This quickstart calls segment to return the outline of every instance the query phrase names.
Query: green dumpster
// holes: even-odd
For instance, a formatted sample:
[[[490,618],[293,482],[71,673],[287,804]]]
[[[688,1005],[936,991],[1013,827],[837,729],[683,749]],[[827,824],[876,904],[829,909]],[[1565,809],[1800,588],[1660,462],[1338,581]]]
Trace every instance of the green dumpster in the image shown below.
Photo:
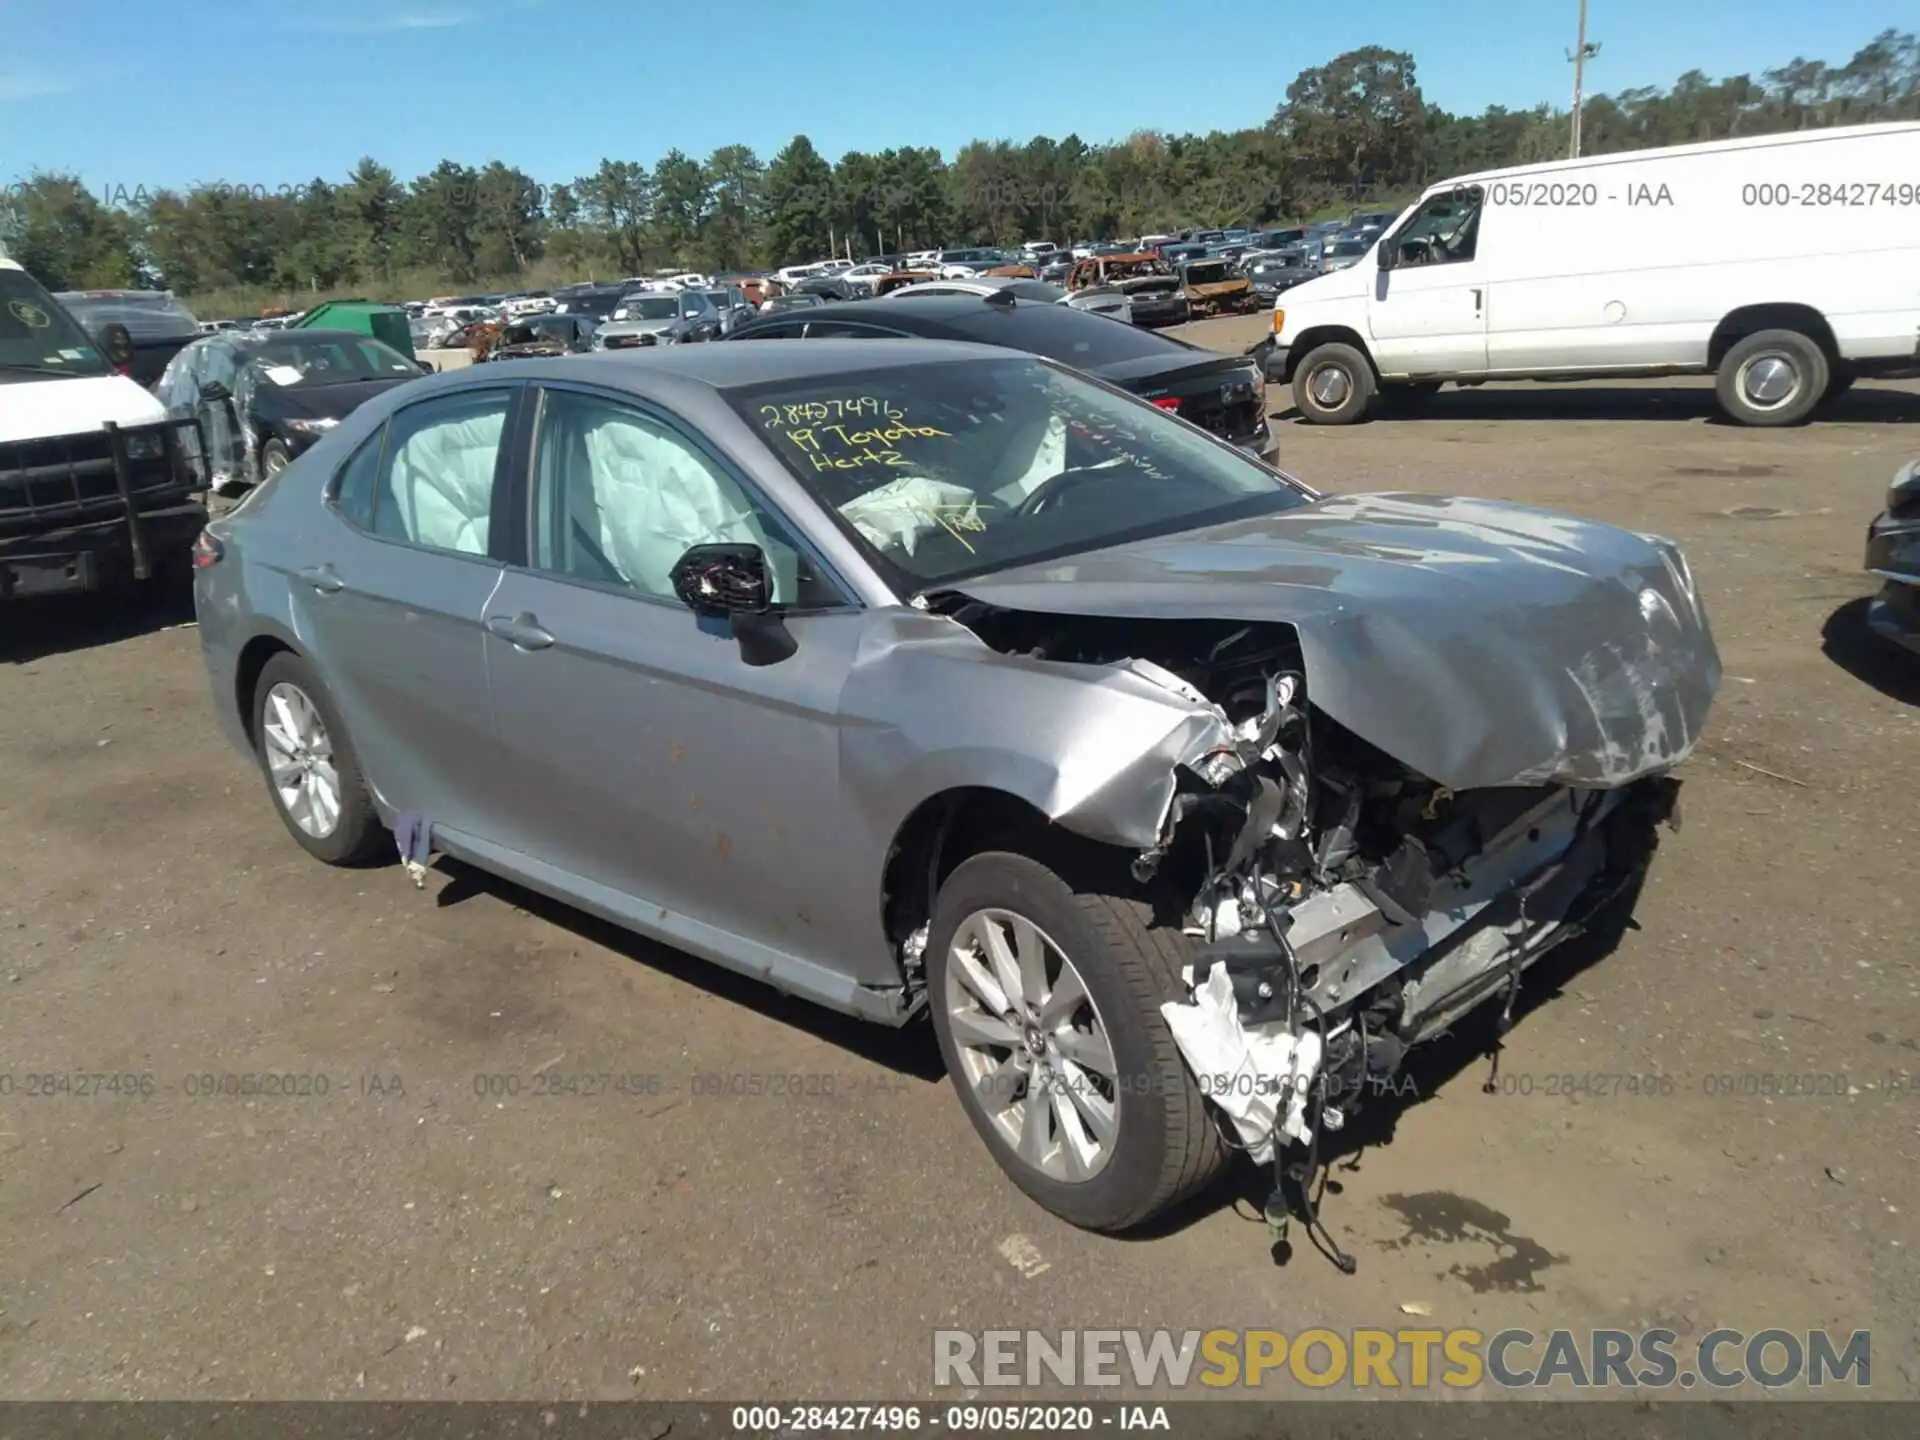
[[[340,300],[323,303],[301,318],[293,328],[308,328],[350,331],[370,335],[411,359],[415,357],[408,314],[398,306],[362,300]]]

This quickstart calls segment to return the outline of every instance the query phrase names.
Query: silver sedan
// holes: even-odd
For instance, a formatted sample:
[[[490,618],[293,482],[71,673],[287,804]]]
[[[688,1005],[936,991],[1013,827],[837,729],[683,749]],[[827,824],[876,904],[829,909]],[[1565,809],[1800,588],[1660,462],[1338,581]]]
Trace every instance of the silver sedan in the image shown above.
[[[1237,1149],[1277,1160],[1349,1120],[1406,1052],[1485,999],[1511,998],[1529,964],[1635,882],[1718,683],[1718,658],[1685,560],[1670,542],[1515,506],[1421,495],[1323,496],[1161,408],[1051,362],[1003,349],[901,338],[690,346],[494,365],[417,380],[361,407],[200,539],[195,596],[215,708],[299,845],[328,864],[450,855],[820,1004],[892,1026],[927,1016],[970,1121],[1020,1188],[1072,1223],[1110,1231],[1134,1226],[1208,1184]]]

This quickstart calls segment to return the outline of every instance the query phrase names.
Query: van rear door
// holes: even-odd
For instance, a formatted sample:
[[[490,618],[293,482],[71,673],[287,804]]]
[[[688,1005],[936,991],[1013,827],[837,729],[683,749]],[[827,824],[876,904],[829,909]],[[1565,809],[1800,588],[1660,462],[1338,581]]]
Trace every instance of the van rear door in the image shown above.
[[[1487,263],[1481,241],[1483,187],[1475,186],[1430,194],[1404,224],[1378,243],[1392,249],[1393,265],[1369,276],[1368,321],[1374,360],[1384,376],[1478,375],[1487,369]]]

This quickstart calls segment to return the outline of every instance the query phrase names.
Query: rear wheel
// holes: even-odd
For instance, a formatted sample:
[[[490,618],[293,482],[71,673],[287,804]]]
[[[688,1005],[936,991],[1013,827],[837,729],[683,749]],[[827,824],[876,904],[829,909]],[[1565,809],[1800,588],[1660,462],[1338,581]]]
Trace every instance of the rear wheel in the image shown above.
[[[1369,361],[1357,348],[1341,343],[1328,343],[1316,347],[1301,359],[1296,369],[1292,387],[1296,408],[1304,420],[1314,424],[1341,425],[1358,422],[1366,415],[1375,394],[1375,378]]]
[[[1735,343],[1720,363],[1716,381],[1716,395],[1727,416],[1748,426],[1777,427],[1802,423],[1825,396],[1832,374],[1825,354],[1814,340],[1799,331],[1779,329],[1758,332]]]
[[[307,662],[284,651],[267,661],[255,686],[253,719],[256,748],[274,805],[295,840],[313,857],[334,865],[362,864],[376,857],[385,835],[358,763],[334,709]]]
[[[261,453],[261,466],[263,478],[269,478],[286,469],[291,462],[285,445],[282,441],[275,439],[267,442]]]
[[[1146,906],[1118,896],[1074,890],[1050,868],[1024,855],[988,851],[961,864],[939,890],[926,953],[934,1023],[942,1053],[963,1107],[1002,1169],[1032,1199],[1073,1224],[1102,1232],[1130,1229],[1201,1189],[1220,1172],[1229,1156],[1158,1007],[1185,996],[1180,974],[1184,953],[1177,930],[1155,925]]]

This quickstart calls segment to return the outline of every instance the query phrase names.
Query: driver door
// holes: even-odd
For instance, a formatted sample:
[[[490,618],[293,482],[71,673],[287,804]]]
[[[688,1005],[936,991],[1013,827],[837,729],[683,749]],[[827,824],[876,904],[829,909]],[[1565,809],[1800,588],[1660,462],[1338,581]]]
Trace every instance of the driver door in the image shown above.
[[[834,842],[845,830],[839,756],[839,702],[866,618],[778,515],[694,435],[666,414],[585,388],[544,387],[528,484],[528,566],[509,568],[485,609],[485,649],[497,732],[503,745],[512,847],[563,873],[558,884],[578,896],[609,890],[683,935],[688,920],[844,971],[848,956],[820,953],[825,930],[813,914],[821,894],[843,894],[855,848]],[[722,542],[756,543],[769,555],[775,602],[798,649],[779,663],[748,666],[727,622],[697,617],[676,595],[669,573],[689,545]]]
[[[1382,247],[1392,246],[1397,264],[1374,272],[1368,314],[1374,359],[1384,377],[1477,376],[1487,371],[1487,269],[1479,242],[1484,191],[1476,186],[1429,196],[1405,224],[1379,242]]]

